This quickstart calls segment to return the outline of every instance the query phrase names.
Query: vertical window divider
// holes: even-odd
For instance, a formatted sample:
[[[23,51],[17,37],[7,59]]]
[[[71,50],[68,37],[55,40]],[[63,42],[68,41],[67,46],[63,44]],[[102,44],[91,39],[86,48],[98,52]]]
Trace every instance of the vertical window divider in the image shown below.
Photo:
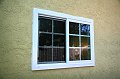
[[[40,49],[39,44],[39,38],[40,32],[39,27],[40,29],[39,24],[40,26],[39,15],[38,18],[38,30],[37,28],[38,34],[37,32],[38,36],[38,46],[37,44],[38,48],[37,47],[38,50],[39,52],[39,47]],[[38,62],[39,53],[37,51],[37,64]]]
[[[81,24],[79,22],[79,42],[80,54],[80,62],[81,60],[81,49],[82,51],[81,44]]]
[[[67,17],[66,22],[66,63],[70,62],[69,61],[69,21]]]
[[[54,34],[53,36],[54,32],[53,34],[54,30],[53,32],[54,28],[54,23],[52,19],[52,63],[53,61],[53,49],[54,45],[53,47],[54,36],[53,38]]]

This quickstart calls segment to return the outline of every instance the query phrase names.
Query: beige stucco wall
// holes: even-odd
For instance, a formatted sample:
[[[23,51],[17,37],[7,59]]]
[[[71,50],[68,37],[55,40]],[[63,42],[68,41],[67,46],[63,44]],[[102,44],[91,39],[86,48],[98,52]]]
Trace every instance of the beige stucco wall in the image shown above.
[[[120,0],[0,0],[0,79],[120,79]],[[77,16],[83,16],[81,17],[91,18],[94,20],[95,30],[95,54],[96,66],[94,67],[77,68],[63,69],[52,70],[38,71],[32,71],[31,68],[31,57],[32,37],[32,12],[33,8],[49,9],[49,10],[61,12]]]

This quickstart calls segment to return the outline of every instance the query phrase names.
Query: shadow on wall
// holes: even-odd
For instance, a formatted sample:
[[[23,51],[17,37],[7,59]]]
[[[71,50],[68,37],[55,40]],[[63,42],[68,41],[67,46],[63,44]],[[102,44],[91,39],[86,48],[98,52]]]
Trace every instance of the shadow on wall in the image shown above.
[[[0,0],[0,5],[1,3],[5,0]]]
[[[120,0],[117,1],[120,2]]]

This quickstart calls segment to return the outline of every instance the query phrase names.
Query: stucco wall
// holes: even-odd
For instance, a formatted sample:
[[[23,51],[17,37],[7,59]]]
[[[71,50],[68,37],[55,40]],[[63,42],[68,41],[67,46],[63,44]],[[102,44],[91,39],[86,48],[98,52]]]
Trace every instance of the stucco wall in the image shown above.
[[[0,0],[0,79],[120,79],[120,27],[120,0]],[[32,37],[32,12],[33,8],[49,9],[50,10],[61,12],[77,16],[83,16],[81,17],[91,18],[94,20],[95,30],[95,54],[96,66],[94,67],[77,68],[63,69],[52,70],[38,71],[32,71],[31,68],[31,57]]]

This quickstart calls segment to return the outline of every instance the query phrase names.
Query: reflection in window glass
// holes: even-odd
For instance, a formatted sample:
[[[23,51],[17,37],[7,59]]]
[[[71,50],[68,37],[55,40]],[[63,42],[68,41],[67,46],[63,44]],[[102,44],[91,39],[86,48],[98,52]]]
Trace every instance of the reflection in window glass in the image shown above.
[[[81,46],[84,47],[89,47],[90,45],[90,37],[81,37]]]
[[[39,30],[45,32],[52,32],[52,20],[44,17],[43,19],[43,17],[39,17]]]
[[[69,24],[69,33],[72,34],[79,34],[79,23],[75,23],[71,22]]]
[[[88,47],[83,47],[81,53],[81,60],[91,60],[91,54],[90,49],[86,48]]]
[[[90,35],[90,25],[86,24],[81,24],[81,35]]]
[[[65,46],[65,35],[54,35],[54,40],[53,38],[54,44],[54,46]]]
[[[41,33],[39,36],[39,46],[51,46],[52,44],[52,34],[45,34]]]
[[[61,33],[65,34],[65,22],[64,21],[60,21],[54,20],[54,33]]]
[[[52,60],[52,49],[50,48],[39,48],[38,59],[38,63],[41,62],[51,62]]]
[[[72,47],[78,47],[79,45],[79,36],[69,36],[69,46]]]
[[[59,61],[57,62],[64,61],[65,61],[65,48],[53,48],[53,61]]]
[[[69,60],[71,61],[76,60],[80,60],[80,48],[70,48],[69,51]]]
[[[41,15],[38,20],[39,22],[39,33],[38,31],[39,35],[39,48],[38,53],[39,51],[38,56],[38,63],[48,63],[61,62],[65,62],[65,40],[66,42],[65,37],[65,21],[61,20],[56,20],[52,18],[41,17]]]

